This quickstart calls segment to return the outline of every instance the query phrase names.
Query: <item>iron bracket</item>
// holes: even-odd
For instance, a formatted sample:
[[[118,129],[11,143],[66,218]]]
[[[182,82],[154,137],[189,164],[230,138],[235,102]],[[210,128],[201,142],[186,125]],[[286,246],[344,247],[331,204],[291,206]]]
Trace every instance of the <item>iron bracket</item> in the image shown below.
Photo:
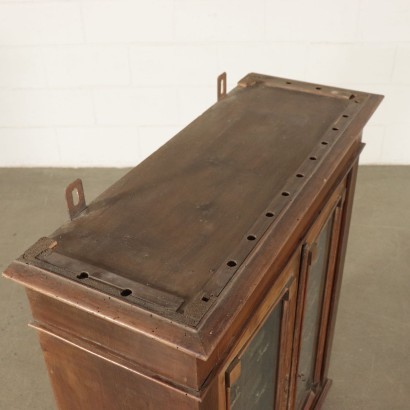
[[[86,203],[85,198],[82,181],[81,179],[77,179],[68,185],[65,192],[69,215],[71,220],[79,216],[82,211],[86,208]]]
[[[217,79],[217,101],[219,101],[226,97],[227,87],[227,77],[226,72],[224,72],[218,76]]]

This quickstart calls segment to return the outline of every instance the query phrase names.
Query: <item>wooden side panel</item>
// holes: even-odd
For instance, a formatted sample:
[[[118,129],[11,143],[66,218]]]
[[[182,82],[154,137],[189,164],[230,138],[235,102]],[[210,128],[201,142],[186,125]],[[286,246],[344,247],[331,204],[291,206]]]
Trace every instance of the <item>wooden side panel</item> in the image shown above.
[[[34,320],[48,327],[52,327],[55,334],[64,334],[69,340],[79,338],[91,342],[127,359],[128,361],[141,365],[149,371],[161,375],[164,379],[168,378],[175,384],[184,385],[196,389],[196,362],[195,358],[167,345],[158,343],[138,331],[120,326],[110,320],[106,320],[83,310],[74,307],[55,299],[32,290],[26,289],[27,294],[30,304]]]
[[[157,410],[161,409],[174,410],[192,410],[199,409],[199,401],[176,389],[137,373],[73,344],[51,335],[40,331],[39,336],[59,410],[111,410],[115,409],[128,410]]]

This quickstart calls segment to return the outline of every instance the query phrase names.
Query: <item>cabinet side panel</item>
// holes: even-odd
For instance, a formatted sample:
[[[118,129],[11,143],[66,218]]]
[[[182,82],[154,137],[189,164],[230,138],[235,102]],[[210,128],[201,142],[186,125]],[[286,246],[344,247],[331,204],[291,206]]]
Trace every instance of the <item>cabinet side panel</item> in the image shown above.
[[[132,409],[157,410],[163,408],[165,402],[168,410],[189,410],[198,409],[198,402],[185,394],[130,370],[93,353],[61,339],[40,331],[38,333],[59,410],[90,410],[94,409],[105,410],[120,409],[125,410]]]
[[[27,294],[30,304],[34,320],[39,323],[54,329],[54,333],[60,335],[60,330],[69,335],[69,340],[77,338],[88,341],[143,367],[151,372],[155,373],[166,379],[170,380],[174,383],[196,389],[195,359],[174,348],[151,339],[143,334],[118,325],[114,322],[69,305],[61,301],[32,290],[27,289]]]

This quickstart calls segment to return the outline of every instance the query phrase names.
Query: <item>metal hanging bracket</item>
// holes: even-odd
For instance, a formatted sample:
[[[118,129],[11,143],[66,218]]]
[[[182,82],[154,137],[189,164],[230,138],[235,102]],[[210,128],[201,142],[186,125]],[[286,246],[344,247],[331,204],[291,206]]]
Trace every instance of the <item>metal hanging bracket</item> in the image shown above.
[[[69,215],[72,220],[78,216],[86,207],[86,203],[85,198],[82,181],[81,179],[77,179],[68,185],[66,189],[65,193]]]
[[[217,79],[217,100],[219,101],[226,97],[227,85],[227,77],[226,72],[224,72],[218,76]]]

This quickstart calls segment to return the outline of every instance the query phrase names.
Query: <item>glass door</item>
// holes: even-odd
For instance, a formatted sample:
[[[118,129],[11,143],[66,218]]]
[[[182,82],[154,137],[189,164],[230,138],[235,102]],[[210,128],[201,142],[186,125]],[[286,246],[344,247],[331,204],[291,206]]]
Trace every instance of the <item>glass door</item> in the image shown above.
[[[268,309],[260,309],[266,313],[255,312],[254,318],[265,317],[257,327],[250,338],[241,345],[236,356],[230,361],[225,373],[226,399],[226,409],[231,410],[269,410],[286,408],[288,399],[294,322],[296,306],[297,286],[296,278],[299,267],[300,256],[294,259],[294,270],[291,271],[292,277],[287,276],[287,282],[283,288],[277,291],[276,302]]]
[[[324,385],[325,380],[322,380],[322,369],[330,305],[330,296],[332,291],[336,257],[340,230],[341,215],[343,200],[340,196],[337,203],[331,211],[329,216],[324,221],[318,221],[319,228],[314,226],[304,246],[301,277],[300,284],[298,308],[300,312],[299,331],[299,345],[296,378],[295,409],[310,409]]]
[[[273,410],[276,396],[275,388],[278,369],[278,363],[281,321],[283,303],[279,303],[273,310],[261,328],[253,338],[248,346],[238,357],[233,363],[231,368],[228,374],[233,374],[232,370],[238,374],[236,378],[230,378],[230,410],[245,410],[254,409],[262,410],[266,409]]]

